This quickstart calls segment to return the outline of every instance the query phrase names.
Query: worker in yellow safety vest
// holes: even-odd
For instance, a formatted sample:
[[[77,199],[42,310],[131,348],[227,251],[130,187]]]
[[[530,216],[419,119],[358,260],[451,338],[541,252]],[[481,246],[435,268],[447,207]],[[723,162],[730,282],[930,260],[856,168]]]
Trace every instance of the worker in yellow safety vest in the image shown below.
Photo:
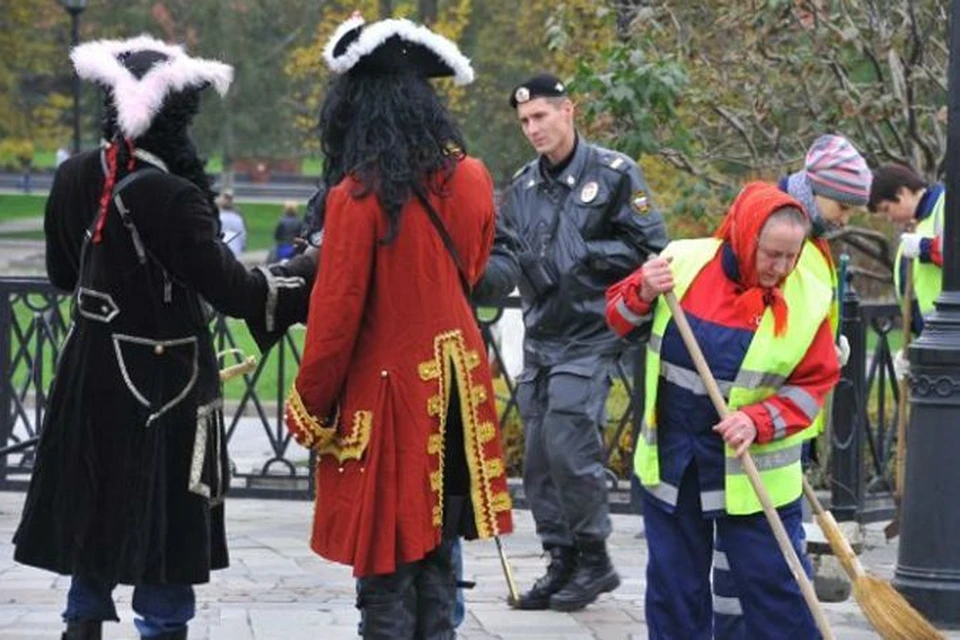
[[[817,629],[737,456],[748,448],[799,555],[803,548],[800,496],[802,479],[801,446],[816,433],[811,427],[826,393],[838,382],[839,366],[829,319],[830,286],[796,267],[811,227],[800,203],[773,185],[752,182],[738,195],[715,238],[674,241],[662,254],[607,291],[607,322],[622,337],[649,332],[644,416],[633,466],[643,486],[643,514],[649,551],[645,613],[651,638],[819,638]],[[733,413],[721,421],[665,306],[656,297],[674,290]]]

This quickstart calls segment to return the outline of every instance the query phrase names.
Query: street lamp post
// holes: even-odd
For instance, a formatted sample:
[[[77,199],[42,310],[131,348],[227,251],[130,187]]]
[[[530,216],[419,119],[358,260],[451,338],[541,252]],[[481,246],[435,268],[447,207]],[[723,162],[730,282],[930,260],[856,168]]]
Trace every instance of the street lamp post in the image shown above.
[[[79,43],[79,16],[85,9],[87,5],[87,0],[60,0],[61,3],[71,16],[71,46],[76,47]],[[80,152],[80,106],[81,84],[79,76],[74,72],[73,83],[73,95],[74,99],[73,118],[73,154]]]
[[[901,507],[900,542],[894,584],[912,604],[933,622],[946,627],[960,627],[960,506],[960,351],[960,193],[960,0],[952,0],[949,31],[950,57],[948,68],[948,120],[946,170],[946,197],[943,236],[943,289],[933,313],[925,319],[923,334],[910,346],[911,380],[911,412],[908,431],[906,472]]]

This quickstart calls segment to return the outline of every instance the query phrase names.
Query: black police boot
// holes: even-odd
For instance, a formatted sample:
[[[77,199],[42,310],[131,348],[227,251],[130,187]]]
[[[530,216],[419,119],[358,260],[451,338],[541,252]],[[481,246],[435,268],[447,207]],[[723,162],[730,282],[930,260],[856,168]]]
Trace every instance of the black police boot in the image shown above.
[[[551,559],[545,574],[536,580],[533,586],[527,593],[521,594],[517,602],[511,603],[514,608],[525,610],[543,610],[549,607],[551,596],[561,590],[575,572],[578,564],[577,551],[574,547],[560,546],[547,547]]]
[[[595,601],[600,594],[615,590],[620,584],[620,579],[612,564],[604,541],[593,541],[580,544],[581,555],[578,569],[562,589],[551,596],[549,602],[550,609],[561,611],[576,611]]]
[[[67,623],[66,631],[61,635],[61,640],[101,640],[101,635],[102,621],[72,621]]]
[[[187,628],[185,627],[177,631],[168,632],[157,636],[150,636],[149,640],[187,640]],[[148,640],[146,636],[141,636],[142,640]]]

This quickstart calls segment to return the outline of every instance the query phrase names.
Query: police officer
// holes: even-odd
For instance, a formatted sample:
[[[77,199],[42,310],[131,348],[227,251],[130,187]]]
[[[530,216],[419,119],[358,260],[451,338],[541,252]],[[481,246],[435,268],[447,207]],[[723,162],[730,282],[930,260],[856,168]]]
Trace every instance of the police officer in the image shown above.
[[[612,370],[623,344],[605,325],[605,288],[638,267],[649,253],[661,250],[668,242],[662,218],[654,208],[639,167],[629,157],[587,142],[576,133],[573,105],[563,81],[543,72],[516,87],[509,98],[526,137],[539,155],[515,174],[499,221],[497,240],[485,275],[476,292],[478,298],[507,295],[517,283],[523,299],[525,324],[524,369],[518,380],[517,398],[525,430],[524,486],[544,549],[551,555],[548,570],[513,606],[523,609],[578,610],[593,602],[600,593],[612,591],[621,583],[608,555],[605,542],[611,531],[601,435]]]

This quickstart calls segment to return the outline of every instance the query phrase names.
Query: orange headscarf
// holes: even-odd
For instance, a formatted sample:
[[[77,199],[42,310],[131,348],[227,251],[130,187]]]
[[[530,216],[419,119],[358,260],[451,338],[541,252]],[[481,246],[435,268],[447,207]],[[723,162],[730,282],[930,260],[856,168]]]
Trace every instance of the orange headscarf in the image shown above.
[[[771,307],[774,319],[774,333],[778,336],[783,335],[787,326],[787,305],[779,284],[774,287],[764,287],[759,284],[756,268],[756,256],[761,230],[772,213],[783,207],[792,207],[804,211],[800,203],[774,185],[761,182],[751,182],[745,186],[735,199],[725,217],[714,235],[729,244],[737,259],[741,285],[746,289],[736,300],[737,308],[750,319],[761,317],[767,306]]]

